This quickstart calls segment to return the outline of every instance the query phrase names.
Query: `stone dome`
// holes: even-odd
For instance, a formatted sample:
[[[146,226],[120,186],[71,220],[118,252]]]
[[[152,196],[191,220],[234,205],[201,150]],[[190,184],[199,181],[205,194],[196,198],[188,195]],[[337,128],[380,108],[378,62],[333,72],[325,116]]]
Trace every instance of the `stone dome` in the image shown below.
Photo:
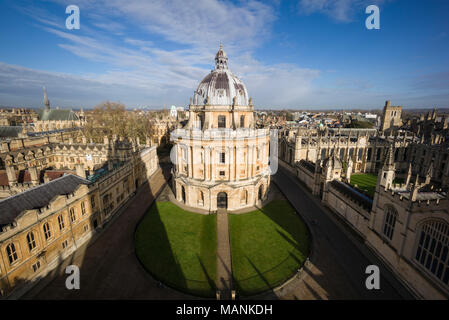
[[[249,106],[249,99],[247,90],[243,82],[228,69],[228,59],[226,54],[221,45],[217,53],[215,59],[215,69],[210,72],[200,83],[197,89],[194,93],[193,101],[193,105],[200,106],[208,104],[214,106],[229,106],[234,104],[234,96],[235,98],[235,105],[242,106]]]

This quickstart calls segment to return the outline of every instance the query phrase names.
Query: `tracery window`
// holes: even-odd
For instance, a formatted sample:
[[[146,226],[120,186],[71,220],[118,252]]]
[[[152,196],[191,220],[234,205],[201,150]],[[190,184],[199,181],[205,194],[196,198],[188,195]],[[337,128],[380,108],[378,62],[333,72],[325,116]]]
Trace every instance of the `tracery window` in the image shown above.
[[[388,239],[392,240],[394,232],[395,225],[397,217],[397,212],[395,208],[391,206],[386,206],[385,211],[385,217],[384,224],[383,233]]]
[[[422,225],[418,234],[416,249],[415,260],[446,285],[449,285],[449,267],[448,262],[449,258],[448,250],[449,252],[449,224],[443,221],[434,220],[425,223]]]

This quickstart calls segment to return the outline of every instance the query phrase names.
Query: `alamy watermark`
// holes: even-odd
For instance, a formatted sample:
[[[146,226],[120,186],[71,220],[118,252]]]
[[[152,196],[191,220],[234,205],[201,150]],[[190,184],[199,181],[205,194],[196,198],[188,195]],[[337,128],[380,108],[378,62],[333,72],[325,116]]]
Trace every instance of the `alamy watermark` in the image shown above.
[[[380,11],[378,6],[374,5],[368,5],[370,6],[366,7],[365,13],[370,15],[366,18],[365,23],[366,28],[369,30],[376,29],[380,29]]]
[[[66,19],[66,28],[70,30],[75,29],[80,29],[80,10],[78,6],[74,5],[70,5],[66,7],[66,14],[70,14]]]
[[[374,289],[379,290],[380,288],[380,271],[378,266],[376,265],[370,265],[366,267],[365,273],[370,275],[366,278],[365,285],[368,290],[372,290]]]
[[[66,267],[65,273],[70,275],[66,278],[65,285],[68,290],[76,290],[80,289],[80,271],[78,266],[74,265],[70,265]]]

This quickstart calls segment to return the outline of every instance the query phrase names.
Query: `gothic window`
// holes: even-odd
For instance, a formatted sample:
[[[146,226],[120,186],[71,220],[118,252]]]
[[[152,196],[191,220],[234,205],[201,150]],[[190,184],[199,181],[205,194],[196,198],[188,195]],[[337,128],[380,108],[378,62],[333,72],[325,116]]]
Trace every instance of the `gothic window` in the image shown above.
[[[422,224],[419,234],[418,232],[415,260],[446,285],[449,285],[449,266],[448,262],[449,240],[449,224],[443,221],[430,221]]]
[[[29,250],[32,251],[36,246],[35,237],[33,233],[34,232],[29,232],[26,237],[27,239]]]
[[[15,262],[18,258],[15,246],[12,242],[11,244],[8,245],[6,249],[8,258],[10,263],[11,264]]]
[[[226,128],[226,117],[223,115],[219,115],[218,118],[218,128]]]
[[[51,232],[49,223],[48,222],[43,225],[43,227],[44,235],[46,240],[49,240],[51,237]]]
[[[72,222],[75,222],[76,220],[75,210],[74,208],[70,208],[69,212],[70,214],[70,218]]]
[[[64,223],[64,219],[62,214],[58,216],[58,224],[61,231],[63,230],[65,226]]]
[[[383,233],[388,239],[392,240],[396,221],[398,213],[394,207],[390,206],[386,206],[385,211],[385,217],[384,224]]]
[[[82,215],[85,215],[86,211],[85,204],[84,200],[81,204],[81,209]]]
[[[242,129],[245,125],[245,117],[243,114],[240,118],[240,127],[242,127]]]

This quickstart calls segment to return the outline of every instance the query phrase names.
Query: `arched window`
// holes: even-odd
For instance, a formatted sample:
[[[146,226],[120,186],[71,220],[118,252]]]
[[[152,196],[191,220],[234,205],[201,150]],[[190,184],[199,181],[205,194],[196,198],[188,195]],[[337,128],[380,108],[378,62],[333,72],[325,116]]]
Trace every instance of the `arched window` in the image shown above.
[[[70,218],[72,222],[75,222],[76,220],[75,210],[74,208],[70,208],[69,213],[70,211]]]
[[[65,226],[64,223],[64,218],[62,214],[58,216],[58,221],[59,227],[61,231],[63,230]]]
[[[264,186],[262,185],[260,185],[258,193],[258,197],[260,201],[261,200],[263,199],[264,191],[263,193],[264,189]]]
[[[26,237],[27,239],[29,250],[32,251],[36,246],[35,237],[33,233],[34,232],[29,232]]]
[[[6,250],[7,254],[10,264],[14,263],[18,258],[17,253],[15,247],[16,246],[12,243],[11,243],[7,246]]]
[[[429,221],[423,224],[420,228],[419,233],[417,233],[417,241],[415,259],[418,263],[425,267],[428,271],[442,281],[445,285],[449,285],[449,267],[448,263],[449,239],[449,223],[442,221],[435,220],[433,221]]]
[[[84,200],[81,204],[81,209],[82,215],[85,215],[86,211],[85,204]]]
[[[243,127],[241,128],[245,127],[245,117],[246,116],[242,115],[240,117],[240,127]]]
[[[386,206],[385,211],[385,217],[384,224],[383,233],[388,239],[392,240],[396,221],[397,217],[397,212],[395,208],[391,206]]]
[[[222,115],[219,115],[218,118],[218,128],[226,128],[226,116]]]
[[[43,225],[43,227],[44,235],[46,240],[50,239],[51,237],[51,232],[49,223],[48,222]]]

